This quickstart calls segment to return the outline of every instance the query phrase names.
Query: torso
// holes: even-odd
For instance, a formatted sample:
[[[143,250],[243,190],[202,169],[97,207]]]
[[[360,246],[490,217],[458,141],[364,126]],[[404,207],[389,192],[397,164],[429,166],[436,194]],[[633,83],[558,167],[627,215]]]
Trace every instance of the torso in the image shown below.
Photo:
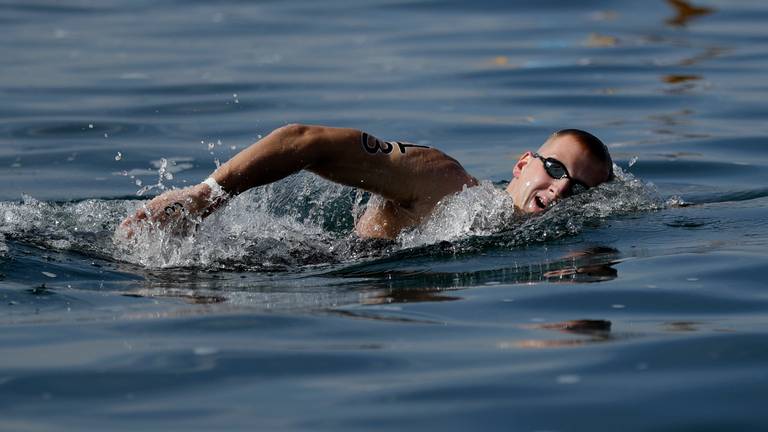
[[[372,197],[363,215],[358,219],[355,229],[358,236],[362,238],[377,238],[394,239],[403,230],[417,225],[429,216],[436,205],[446,196],[460,191],[465,185],[470,187],[480,184],[474,177],[468,176],[467,180],[462,187],[419,205],[404,207],[390,200],[377,196]]]
[[[376,196],[368,205],[364,213],[358,220],[355,228],[357,235],[363,238],[382,238],[393,239],[404,229],[416,225],[423,219],[424,215],[418,215],[415,211],[406,209],[391,201]]]
[[[465,187],[471,187],[480,184],[477,180],[466,172],[459,162],[436,149],[427,148],[408,149],[414,168],[414,174],[402,179],[404,189],[408,190],[401,202],[375,195],[371,198],[365,212],[356,223],[356,233],[362,238],[379,238],[394,239],[403,230],[419,224],[429,216],[435,207],[444,197],[459,192]]]

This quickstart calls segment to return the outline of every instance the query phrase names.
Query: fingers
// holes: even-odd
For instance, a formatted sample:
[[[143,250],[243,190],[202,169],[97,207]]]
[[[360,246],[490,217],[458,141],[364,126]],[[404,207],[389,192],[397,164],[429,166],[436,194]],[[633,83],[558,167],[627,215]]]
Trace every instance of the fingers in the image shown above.
[[[134,231],[132,225],[134,222],[134,218],[135,217],[131,216],[122,221],[117,230],[116,229],[116,234],[120,235],[125,239],[130,239],[134,236]]]
[[[118,232],[126,239],[129,239],[133,237],[134,233],[134,224],[135,224],[148,218],[148,214],[144,206],[137,210],[134,214],[126,218],[120,223]]]
[[[121,233],[126,239],[130,239],[135,233],[138,228],[145,223],[149,223],[153,225],[157,224],[156,228],[162,228],[168,224],[177,221],[182,221],[186,218],[199,215],[200,209],[200,205],[195,200],[193,189],[189,188],[184,190],[179,190],[169,191],[155,198],[138,208],[134,214],[123,220],[119,226]]]

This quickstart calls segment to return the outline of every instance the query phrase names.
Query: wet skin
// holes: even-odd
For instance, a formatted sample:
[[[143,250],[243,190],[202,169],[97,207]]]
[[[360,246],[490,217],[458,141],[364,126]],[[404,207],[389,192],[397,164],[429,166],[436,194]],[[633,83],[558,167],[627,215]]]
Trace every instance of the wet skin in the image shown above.
[[[506,190],[512,197],[516,207],[520,210],[527,213],[541,213],[561,199],[570,196],[570,191],[575,179],[592,188],[605,181],[609,177],[610,168],[605,164],[601,164],[587,153],[583,147],[572,135],[556,136],[544,143],[537,153],[545,158],[554,158],[564,164],[571,178],[554,179],[545,170],[543,161],[534,157],[532,152],[526,152],[516,163],[513,168],[513,178]]]
[[[234,157],[210,175],[223,189],[225,196],[213,197],[211,188],[205,184],[167,192],[151,200],[121,224],[122,236],[131,237],[137,225],[149,222],[161,227],[183,218],[199,220],[223,205],[227,198],[254,187],[270,183],[302,170],[308,170],[334,182],[367,190],[382,198],[377,205],[369,205],[364,215],[358,220],[356,231],[361,237],[394,238],[404,229],[416,225],[430,215],[436,205],[445,197],[480,184],[456,160],[438,150],[418,145],[382,141],[359,130],[299,125],[291,125],[279,129]],[[541,160],[526,152],[514,165],[513,178],[507,190],[519,210],[528,213],[542,212],[558,200],[568,196],[574,179],[591,188],[606,180],[611,167],[597,163],[570,134],[549,139],[537,152],[544,158],[554,158],[564,164],[571,178],[554,179],[548,174]]]

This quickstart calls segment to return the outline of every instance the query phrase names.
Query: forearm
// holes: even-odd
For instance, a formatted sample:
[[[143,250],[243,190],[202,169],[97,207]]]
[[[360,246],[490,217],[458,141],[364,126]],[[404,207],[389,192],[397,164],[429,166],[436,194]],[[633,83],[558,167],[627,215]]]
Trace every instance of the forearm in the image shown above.
[[[235,195],[243,192],[251,188],[277,181],[301,170],[314,163],[317,158],[317,152],[313,151],[317,137],[312,132],[313,126],[290,125],[278,129],[239,153],[216,170],[211,176],[228,194]]]

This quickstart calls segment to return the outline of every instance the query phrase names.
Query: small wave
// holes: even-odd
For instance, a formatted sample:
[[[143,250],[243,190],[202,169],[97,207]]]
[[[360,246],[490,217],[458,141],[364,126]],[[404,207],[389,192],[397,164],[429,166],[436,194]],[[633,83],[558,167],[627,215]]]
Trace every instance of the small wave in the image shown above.
[[[502,247],[508,248],[556,239],[580,233],[586,225],[599,224],[600,219],[634,212],[660,209],[665,205],[653,188],[617,168],[618,180],[592,189],[584,194],[564,200],[540,216],[528,217],[515,214],[511,200],[500,186],[488,181],[450,197],[440,203],[432,216],[419,226],[403,233],[394,241],[361,240],[354,235],[355,218],[363,209],[364,197],[353,189],[333,184],[312,175],[300,175],[241,195],[217,213],[198,223],[185,236],[172,229],[140,229],[130,241],[113,236],[117,223],[145,203],[138,200],[89,200],[62,203],[42,202],[25,195],[21,202],[0,202],[0,236],[55,250],[69,250],[101,258],[135,264],[148,268],[189,267],[207,270],[232,269],[258,271],[289,270],[304,266],[326,265],[389,256],[394,253],[439,254]]]
[[[12,239],[54,250],[70,250],[101,258],[112,259],[113,248],[110,236],[104,234],[111,233],[115,225],[115,221],[124,216],[130,207],[130,201],[116,200],[86,200],[78,202],[60,203],[39,201],[25,194],[20,202],[0,202],[0,234]]]
[[[558,239],[566,236],[579,234],[589,224],[598,223],[600,219],[638,212],[656,210],[666,206],[654,187],[621,170],[615,165],[616,180],[601,185],[582,194],[562,200],[542,215],[531,216],[514,213],[511,200],[506,192],[487,181],[477,187],[467,189],[441,203],[431,218],[420,226],[402,234],[398,239],[402,247],[410,248],[445,242],[455,243],[453,250],[473,250],[491,247],[513,247]]]
[[[719,203],[747,201],[764,198],[768,197],[768,188],[759,188],[755,189],[717,192],[710,192],[688,193],[684,198],[676,196],[672,198],[672,203],[676,206],[686,206],[694,204],[702,204]]]
[[[496,187],[489,181],[484,181],[478,186],[465,189],[458,194],[449,197],[440,202],[430,218],[415,228],[401,233],[397,240],[402,248],[411,248],[446,241],[452,242],[470,236],[484,236],[496,233],[515,220],[514,207],[511,196],[504,191]]]

